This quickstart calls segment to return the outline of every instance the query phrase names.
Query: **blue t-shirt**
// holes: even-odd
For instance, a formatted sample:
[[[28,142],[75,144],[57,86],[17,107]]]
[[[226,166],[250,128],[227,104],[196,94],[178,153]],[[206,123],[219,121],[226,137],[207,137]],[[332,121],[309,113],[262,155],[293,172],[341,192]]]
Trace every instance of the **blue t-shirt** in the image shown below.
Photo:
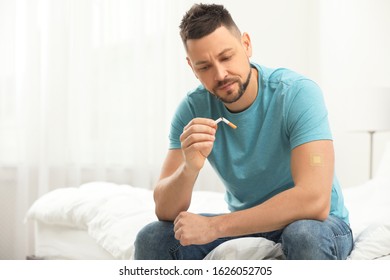
[[[312,81],[288,69],[271,69],[251,63],[258,70],[258,94],[253,104],[244,111],[237,113],[230,112],[223,103],[212,95],[202,86],[188,93],[179,106],[172,121],[170,133],[170,149],[181,149],[180,136],[188,122],[196,117],[216,119],[224,117],[236,125],[238,129],[233,129],[223,123],[219,123],[213,148],[208,160],[223,182],[226,188],[225,199],[231,211],[235,211],[249,208],[259,204],[277,194],[294,186],[290,166],[291,150],[299,145],[312,141],[319,140],[332,139],[327,116],[327,111],[320,88]],[[335,175],[333,182],[330,214],[341,218],[348,223],[348,212],[344,205],[344,199],[338,182]]]

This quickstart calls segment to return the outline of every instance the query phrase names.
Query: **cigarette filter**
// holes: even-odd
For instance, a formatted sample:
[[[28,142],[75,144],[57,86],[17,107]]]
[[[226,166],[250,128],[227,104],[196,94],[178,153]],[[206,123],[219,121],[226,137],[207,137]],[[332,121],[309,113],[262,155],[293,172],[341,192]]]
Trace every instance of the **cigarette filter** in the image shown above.
[[[235,125],[231,122],[224,118],[221,119],[227,124],[234,129],[235,129],[238,127]]]

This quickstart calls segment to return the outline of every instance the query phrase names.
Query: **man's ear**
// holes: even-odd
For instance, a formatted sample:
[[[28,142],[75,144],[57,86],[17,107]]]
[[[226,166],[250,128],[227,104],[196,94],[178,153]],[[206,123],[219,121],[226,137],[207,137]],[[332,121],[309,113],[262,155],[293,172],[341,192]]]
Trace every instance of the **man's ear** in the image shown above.
[[[251,41],[250,37],[248,33],[244,32],[241,38],[241,42],[248,57],[251,57],[252,55],[252,50]]]
[[[195,72],[190,59],[188,58],[190,57],[186,57],[187,63],[191,68],[193,72],[197,79],[198,79],[198,77]]]
[[[192,64],[189,58],[190,57],[186,57],[187,62],[188,64],[191,68],[192,69],[193,69]]]

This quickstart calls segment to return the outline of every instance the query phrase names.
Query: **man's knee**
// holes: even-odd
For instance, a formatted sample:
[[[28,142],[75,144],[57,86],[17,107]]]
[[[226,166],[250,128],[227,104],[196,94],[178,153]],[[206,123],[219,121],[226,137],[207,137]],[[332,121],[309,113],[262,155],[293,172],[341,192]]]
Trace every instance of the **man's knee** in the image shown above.
[[[288,225],[283,232],[282,236],[283,250],[287,259],[334,259],[335,255],[332,249],[333,242],[328,238],[332,233],[328,228],[323,226],[321,221],[311,220],[300,220]]]
[[[156,221],[147,225],[138,232],[134,245],[135,249],[134,254],[134,259],[168,259],[171,257],[168,255],[169,251],[169,247],[174,245],[173,244],[178,241],[174,238],[173,225],[171,222]]]
[[[150,241],[151,240],[155,238],[156,231],[157,232],[159,232],[159,228],[161,227],[160,223],[162,222],[156,221],[158,222],[153,222],[143,227],[138,233],[136,237],[135,244],[136,245],[140,244],[141,243],[149,243]]]
[[[311,220],[299,220],[292,223],[285,228],[282,235],[283,238],[295,244],[304,243],[315,243],[320,242],[321,237],[324,233],[323,231],[324,229],[321,224],[321,221]]]

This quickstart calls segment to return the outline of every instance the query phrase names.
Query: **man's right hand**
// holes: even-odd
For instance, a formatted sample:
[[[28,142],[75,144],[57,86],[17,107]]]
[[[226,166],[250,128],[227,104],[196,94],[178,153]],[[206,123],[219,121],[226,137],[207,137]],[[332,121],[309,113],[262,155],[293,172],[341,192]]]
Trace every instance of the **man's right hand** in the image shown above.
[[[180,137],[181,145],[186,167],[194,171],[199,171],[203,166],[206,159],[211,152],[214,144],[215,138],[215,134],[217,129],[217,125],[214,120],[206,118],[194,118],[184,127],[183,132]]]

